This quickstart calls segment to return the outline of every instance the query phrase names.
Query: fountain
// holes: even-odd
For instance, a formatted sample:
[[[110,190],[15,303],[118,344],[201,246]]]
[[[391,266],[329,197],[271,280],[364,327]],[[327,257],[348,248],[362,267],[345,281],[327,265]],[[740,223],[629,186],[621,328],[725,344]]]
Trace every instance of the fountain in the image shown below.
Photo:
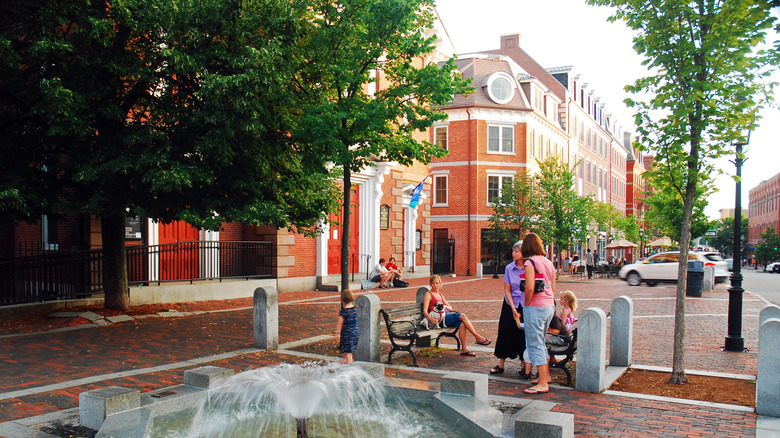
[[[373,376],[358,365],[341,365],[334,363],[307,362],[301,365],[284,364],[247,371],[215,383],[217,387],[204,393],[193,407],[185,411],[153,417],[147,436],[175,438],[183,437],[224,438],[231,437],[264,436],[326,437],[360,436],[365,437],[400,437],[416,436],[437,437],[454,436],[451,428],[437,418],[430,402],[412,406],[392,394],[393,390],[385,386],[384,378]],[[383,366],[378,369],[383,375]]]
[[[298,438],[310,437],[310,430],[318,436],[371,436],[396,437],[415,436],[421,434],[424,427],[404,421],[409,415],[403,404],[386,402],[384,379],[377,379],[356,365],[346,366],[333,363],[308,362],[301,365],[285,364],[242,372],[219,383],[221,386],[210,391],[194,409],[191,424],[181,436],[218,438],[244,436],[289,436],[294,424]],[[175,431],[165,429],[161,421],[154,421],[153,435],[176,436]],[[182,425],[174,423],[174,429]]]
[[[396,437],[423,436],[427,438],[462,437],[507,437],[532,435],[542,437],[573,437],[574,415],[549,411],[555,404],[498,396],[488,396],[488,375],[462,372],[451,372],[440,376],[440,392],[433,389],[434,382],[385,377],[384,364],[357,362],[348,366],[323,363],[309,363],[302,365],[281,365],[249,371],[233,376],[233,369],[206,366],[185,371],[183,384],[143,393],[129,388],[113,386],[82,392],[79,397],[79,407],[43,415],[0,423],[0,436],[93,436],[97,438],[172,438],[195,437],[214,438],[268,436],[325,438],[350,436],[373,437]],[[507,416],[490,404],[496,402],[510,410]]]

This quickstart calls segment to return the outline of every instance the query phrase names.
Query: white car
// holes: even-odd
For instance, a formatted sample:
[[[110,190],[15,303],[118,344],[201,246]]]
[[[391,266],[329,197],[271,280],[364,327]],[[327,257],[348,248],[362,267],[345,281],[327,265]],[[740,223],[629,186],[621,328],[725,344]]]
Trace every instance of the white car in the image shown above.
[[[764,270],[770,272],[776,273],[780,273],[780,262],[775,262],[765,265],[765,266]]]
[[[632,286],[638,286],[643,282],[651,286],[661,282],[668,282],[677,283],[680,251],[658,253],[640,262],[624,265],[619,272],[618,276]],[[723,283],[727,281],[729,276],[727,264],[717,252],[701,252],[691,251],[688,255],[689,262],[696,260],[702,261],[705,267],[710,266],[714,268],[715,283]]]

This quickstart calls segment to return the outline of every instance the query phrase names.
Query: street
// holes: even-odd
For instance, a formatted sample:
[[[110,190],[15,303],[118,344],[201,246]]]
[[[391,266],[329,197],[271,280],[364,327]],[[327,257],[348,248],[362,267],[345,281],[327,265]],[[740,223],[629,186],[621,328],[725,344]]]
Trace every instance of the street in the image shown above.
[[[743,276],[743,289],[754,293],[777,305],[780,305],[780,274],[776,274],[760,270],[756,271],[752,269],[747,269],[743,268],[741,272]],[[727,281],[727,285],[730,283]]]

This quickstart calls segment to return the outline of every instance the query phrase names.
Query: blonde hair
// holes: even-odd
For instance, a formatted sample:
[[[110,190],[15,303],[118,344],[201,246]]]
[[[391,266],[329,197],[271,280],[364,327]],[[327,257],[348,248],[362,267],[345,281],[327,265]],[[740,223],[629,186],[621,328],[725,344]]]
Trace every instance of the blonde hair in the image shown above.
[[[564,299],[569,303],[571,311],[573,312],[576,310],[577,304],[577,299],[573,292],[570,290],[565,290],[560,293],[560,297],[562,302]]]
[[[435,281],[439,281],[441,284],[441,277],[438,275],[432,275],[429,279],[429,285],[431,285],[432,286]]]
[[[355,300],[352,290],[343,290],[341,293],[341,303],[343,307],[347,304],[354,302]]]

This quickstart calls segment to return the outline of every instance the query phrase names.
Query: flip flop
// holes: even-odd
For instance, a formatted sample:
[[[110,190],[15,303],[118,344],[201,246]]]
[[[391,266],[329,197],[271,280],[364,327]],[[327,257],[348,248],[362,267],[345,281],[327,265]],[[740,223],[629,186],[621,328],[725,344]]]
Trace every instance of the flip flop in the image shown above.
[[[533,388],[525,388],[523,392],[527,394],[540,394],[547,393],[549,392],[549,388],[546,390],[540,390]]]
[[[491,341],[489,339],[485,338],[485,340],[481,342],[477,341],[476,343],[484,346],[487,346],[491,344]]]
[[[490,370],[490,374],[499,374],[504,372],[504,368],[497,365],[496,365]]]
[[[460,355],[463,356],[476,356],[476,354],[472,351],[467,351],[465,352],[461,352]]]

